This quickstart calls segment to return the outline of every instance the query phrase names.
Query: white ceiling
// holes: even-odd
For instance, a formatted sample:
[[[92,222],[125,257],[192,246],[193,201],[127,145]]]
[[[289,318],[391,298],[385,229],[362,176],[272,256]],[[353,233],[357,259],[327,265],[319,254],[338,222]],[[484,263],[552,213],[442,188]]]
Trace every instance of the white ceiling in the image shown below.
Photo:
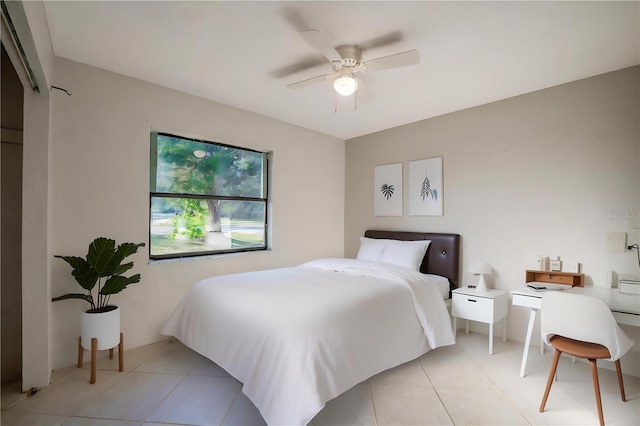
[[[105,1],[71,2],[44,1],[54,53],[58,56],[81,62],[308,128],[342,139],[346,139],[631,66],[640,64],[640,2],[634,2],[333,2],[263,2]],[[337,99],[329,81],[293,91],[285,85],[331,71],[329,64],[300,34],[305,29],[318,29],[330,36],[335,46],[346,44],[365,46],[380,38],[394,41],[363,51],[364,60],[413,49],[420,50],[421,64],[362,75],[371,100],[354,105],[353,97]],[[319,65],[305,71],[283,76],[288,67],[310,62]]]

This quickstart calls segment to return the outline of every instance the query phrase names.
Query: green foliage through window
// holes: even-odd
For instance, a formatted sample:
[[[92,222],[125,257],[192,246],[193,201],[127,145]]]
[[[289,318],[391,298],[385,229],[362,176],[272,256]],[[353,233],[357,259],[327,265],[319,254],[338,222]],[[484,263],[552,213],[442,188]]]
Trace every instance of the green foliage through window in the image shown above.
[[[184,138],[167,134],[151,132],[150,219],[150,258],[155,259],[266,249],[268,160],[268,153],[221,144]]]

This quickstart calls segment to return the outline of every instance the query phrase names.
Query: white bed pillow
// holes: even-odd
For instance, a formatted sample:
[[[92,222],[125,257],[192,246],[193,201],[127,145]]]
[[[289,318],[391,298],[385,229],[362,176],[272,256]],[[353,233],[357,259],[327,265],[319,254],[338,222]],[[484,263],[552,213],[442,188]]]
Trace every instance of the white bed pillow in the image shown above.
[[[378,262],[382,257],[384,250],[386,244],[392,240],[386,239],[377,239],[365,237],[360,237],[360,247],[356,259],[360,260],[369,261],[373,261]]]
[[[379,261],[409,268],[414,270],[419,271],[425,254],[431,241],[429,240],[407,241],[389,240],[385,246],[381,257]]]

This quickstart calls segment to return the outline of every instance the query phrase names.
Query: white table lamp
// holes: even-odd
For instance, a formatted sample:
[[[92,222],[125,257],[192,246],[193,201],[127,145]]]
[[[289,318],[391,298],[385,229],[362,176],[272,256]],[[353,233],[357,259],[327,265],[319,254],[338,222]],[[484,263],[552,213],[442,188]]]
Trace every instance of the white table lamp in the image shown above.
[[[479,275],[480,277],[476,287],[476,292],[487,292],[488,290],[485,282],[484,275],[491,273],[491,266],[487,263],[483,261],[475,261],[469,266],[469,271],[475,275]]]

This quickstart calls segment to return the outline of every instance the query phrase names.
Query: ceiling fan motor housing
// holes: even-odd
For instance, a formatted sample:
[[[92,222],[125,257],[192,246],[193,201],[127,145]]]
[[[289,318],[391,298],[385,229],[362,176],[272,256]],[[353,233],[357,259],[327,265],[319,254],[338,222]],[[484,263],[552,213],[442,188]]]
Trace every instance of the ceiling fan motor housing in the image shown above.
[[[351,45],[344,45],[336,48],[336,50],[342,58],[342,64],[346,66],[353,67],[357,65],[357,64],[361,62],[361,53],[360,49],[355,46]]]

